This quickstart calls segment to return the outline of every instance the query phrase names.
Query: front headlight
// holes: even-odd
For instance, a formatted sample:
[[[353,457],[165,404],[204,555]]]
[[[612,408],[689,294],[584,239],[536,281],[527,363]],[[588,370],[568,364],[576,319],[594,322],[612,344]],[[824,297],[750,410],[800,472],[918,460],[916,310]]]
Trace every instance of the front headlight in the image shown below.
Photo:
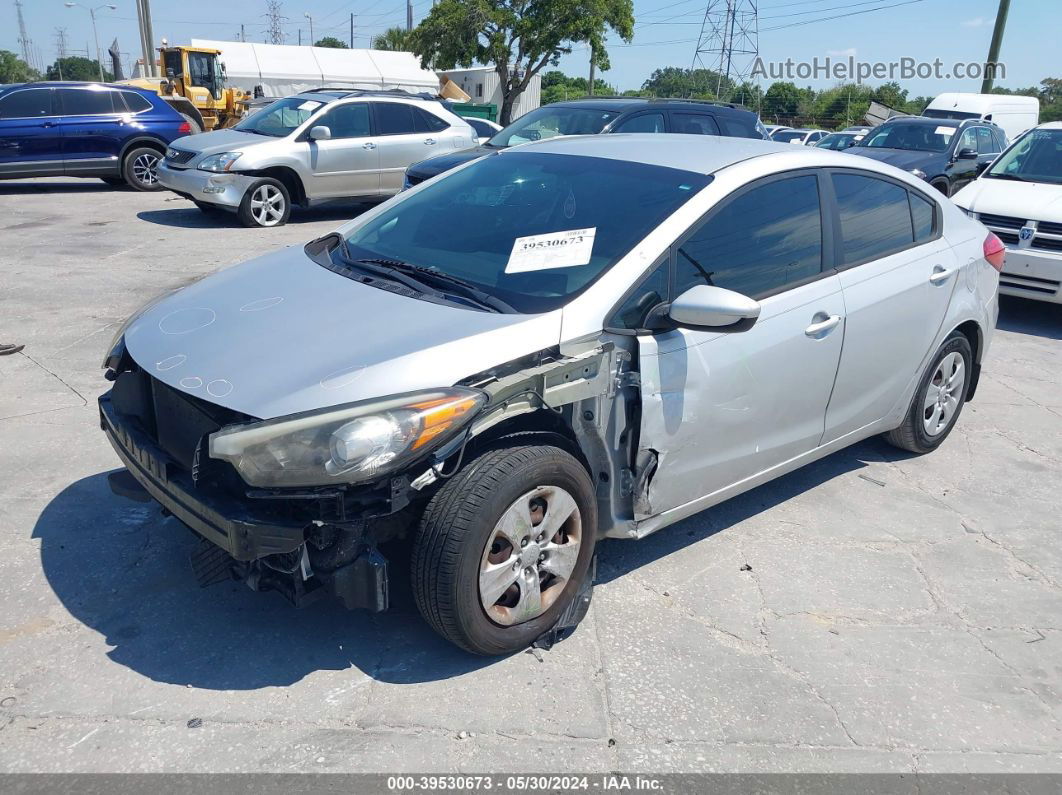
[[[206,157],[198,166],[198,170],[214,172],[224,172],[229,171],[234,162],[241,156],[242,152],[226,152]]]
[[[925,172],[919,169],[911,169],[909,172],[920,179],[924,180],[928,178]]]
[[[486,396],[478,391],[458,387],[425,391],[379,400],[368,401],[247,425],[225,428],[209,436],[209,457],[230,462],[247,484],[258,487],[292,487],[362,482],[401,468],[452,437],[471,420],[486,401]]]

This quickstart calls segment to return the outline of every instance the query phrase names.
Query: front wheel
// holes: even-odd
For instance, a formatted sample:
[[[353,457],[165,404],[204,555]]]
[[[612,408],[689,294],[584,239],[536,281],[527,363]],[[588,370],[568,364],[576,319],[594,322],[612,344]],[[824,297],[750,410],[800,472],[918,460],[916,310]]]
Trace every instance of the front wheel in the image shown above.
[[[526,647],[555,624],[562,611],[572,602],[589,568],[595,543],[597,520],[593,485],[585,468],[571,454],[552,446],[521,446],[489,450],[457,474],[434,495],[424,512],[415,537],[411,564],[413,589],[420,612],[437,633],[472,653],[500,656]]]
[[[127,153],[123,162],[123,176],[126,183],[137,190],[144,191],[156,191],[162,188],[157,176],[157,167],[161,159],[161,155],[157,150],[147,147],[138,147]]]
[[[290,196],[285,186],[276,179],[264,178],[253,183],[246,192],[241,202],[238,212],[238,217],[242,224],[249,227],[273,227],[285,224],[290,216]]]
[[[959,417],[968,391],[973,362],[972,350],[968,338],[960,332],[953,332],[945,341],[931,361],[919,384],[902,425],[884,436],[888,442],[902,449],[921,454],[930,452],[938,447],[950,433]]]

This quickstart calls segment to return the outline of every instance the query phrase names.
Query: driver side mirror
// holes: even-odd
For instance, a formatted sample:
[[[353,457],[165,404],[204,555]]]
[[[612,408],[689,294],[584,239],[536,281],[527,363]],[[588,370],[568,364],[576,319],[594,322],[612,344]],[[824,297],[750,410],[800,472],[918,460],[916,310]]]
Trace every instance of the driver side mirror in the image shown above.
[[[744,330],[752,325],[760,315],[760,306],[758,302],[742,294],[719,287],[704,285],[697,285],[687,290],[672,301],[668,310],[668,316],[677,326],[698,329],[708,329],[732,327],[740,323],[740,328],[731,328],[732,331]]]
[[[311,128],[309,132],[309,136],[310,140],[328,140],[332,137],[330,129],[328,126],[318,125]]]
[[[978,155],[977,151],[972,148],[964,148],[959,151],[957,155],[957,159],[964,160],[977,159]]]

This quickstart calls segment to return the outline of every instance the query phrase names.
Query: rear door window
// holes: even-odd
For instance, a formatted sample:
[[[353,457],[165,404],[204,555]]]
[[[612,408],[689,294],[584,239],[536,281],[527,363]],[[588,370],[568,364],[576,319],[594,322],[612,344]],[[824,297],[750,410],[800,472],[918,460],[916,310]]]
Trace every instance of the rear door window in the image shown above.
[[[708,114],[703,114],[679,112],[672,112],[672,132],[679,133],[705,135],[720,135],[720,130],[713,117]]]
[[[116,100],[122,100],[128,111],[133,113],[137,113],[149,110],[153,107],[148,99],[141,95],[130,91],[122,91],[116,96]]]
[[[51,99],[52,91],[48,89],[26,89],[12,92],[0,98],[0,118],[28,118],[54,115],[51,106]]]
[[[913,245],[912,209],[909,203],[907,190],[894,183],[873,177],[846,173],[833,173],[831,177],[839,211],[842,242],[841,256],[844,265],[851,266],[889,255]]]
[[[412,109],[409,105],[400,103],[373,103],[378,135],[390,135],[407,134],[416,132],[413,116]]]
[[[611,132],[618,133],[664,133],[666,130],[663,112],[652,112],[638,115],[620,122]]]
[[[115,100],[115,92],[111,90],[103,90],[63,88],[57,90],[63,116],[109,115],[126,112],[124,103],[119,103],[116,109]]]
[[[926,242],[933,238],[935,214],[935,204],[913,192],[909,192],[911,212],[914,227],[915,243]]]
[[[814,174],[770,181],[746,191],[728,202],[704,222],[677,248],[674,297],[699,284],[722,287],[756,298],[817,276],[822,272],[822,235],[818,181]]]
[[[427,133],[428,132],[438,132],[447,129],[450,125],[445,121],[439,117],[420,108],[410,108],[413,115],[415,132]],[[487,133],[488,136],[494,132]]]

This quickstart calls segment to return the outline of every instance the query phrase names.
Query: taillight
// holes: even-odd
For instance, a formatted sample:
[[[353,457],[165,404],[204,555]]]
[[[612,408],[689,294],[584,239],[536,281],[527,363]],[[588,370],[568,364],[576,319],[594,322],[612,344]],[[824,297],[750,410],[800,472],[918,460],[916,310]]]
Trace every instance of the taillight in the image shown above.
[[[191,134],[192,133],[190,122],[184,121],[179,125],[178,132],[182,134]]]
[[[1004,245],[998,236],[993,233],[989,233],[985,239],[983,245],[984,258],[998,271],[1002,272],[1005,260],[1006,250]]]

